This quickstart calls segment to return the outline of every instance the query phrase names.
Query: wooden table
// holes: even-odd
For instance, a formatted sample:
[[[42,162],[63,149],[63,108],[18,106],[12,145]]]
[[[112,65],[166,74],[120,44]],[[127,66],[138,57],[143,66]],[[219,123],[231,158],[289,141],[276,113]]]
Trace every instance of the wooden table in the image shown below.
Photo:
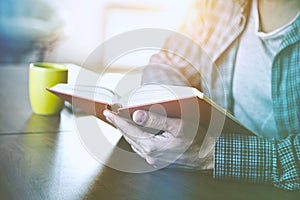
[[[47,117],[33,114],[30,107],[27,88],[28,80],[28,72],[27,67],[15,67],[0,67],[0,187],[0,199],[98,199],[130,199],[143,200],[170,199],[174,200],[197,199],[207,200],[212,199],[280,199],[284,200],[299,199],[300,193],[278,190],[269,185],[254,185],[246,183],[214,180],[209,174],[172,169],[162,169],[157,171],[145,173],[125,173],[108,167],[94,159],[83,146],[74,128],[74,116],[69,108],[65,108],[60,115]],[[122,138],[116,145],[123,146],[124,142]],[[115,156],[113,150],[109,157]]]

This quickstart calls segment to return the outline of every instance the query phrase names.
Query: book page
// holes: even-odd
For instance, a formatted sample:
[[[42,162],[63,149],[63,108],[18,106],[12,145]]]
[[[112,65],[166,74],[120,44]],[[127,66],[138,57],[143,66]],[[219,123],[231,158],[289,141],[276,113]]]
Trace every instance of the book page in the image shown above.
[[[114,103],[119,101],[119,95],[110,90],[106,88],[97,86],[77,85],[62,84],[58,84],[51,88],[51,90],[61,93],[66,94],[73,96],[80,97],[80,98],[92,100],[96,102],[100,102],[105,103],[110,105]]]
[[[197,90],[197,89],[186,86],[181,86],[161,85],[144,85],[134,90],[125,96],[122,97],[120,102],[122,105],[122,107],[131,107],[141,105],[151,104],[168,101],[198,96],[201,98],[203,97],[203,94]]]

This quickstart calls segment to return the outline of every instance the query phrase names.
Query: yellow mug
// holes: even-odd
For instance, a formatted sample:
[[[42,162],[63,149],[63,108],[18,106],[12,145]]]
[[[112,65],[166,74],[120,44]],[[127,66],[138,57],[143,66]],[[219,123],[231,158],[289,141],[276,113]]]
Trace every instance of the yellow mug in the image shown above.
[[[29,96],[32,109],[34,113],[42,115],[49,115],[58,114],[62,109],[64,105],[64,101],[58,97],[46,90],[46,88],[51,87],[59,83],[67,83],[68,71],[67,67],[63,64],[49,63],[39,62],[41,63],[31,63],[29,67]]]

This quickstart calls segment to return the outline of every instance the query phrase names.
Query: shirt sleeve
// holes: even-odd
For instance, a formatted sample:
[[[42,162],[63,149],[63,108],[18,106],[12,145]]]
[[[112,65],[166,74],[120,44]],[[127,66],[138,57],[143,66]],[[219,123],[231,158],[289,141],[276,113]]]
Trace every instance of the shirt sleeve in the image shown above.
[[[295,190],[300,189],[300,165],[299,161],[300,153],[300,134],[290,136],[280,141],[253,136],[233,135],[222,135],[217,140],[215,150],[215,166],[214,177],[220,179],[231,179],[256,183],[273,183],[275,187],[288,190]]]
[[[201,48],[197,37],[199,37],[197,33],[203,28],[201,20],[203,18],[202,9],[201,8],[206,0],[199,1],[192,1],[190,6],[189,11],[185,19],[181,24],[181,25],[176,32],[170,31],[169,36],[160,51],[151,57],[149,63],[143,70],[142,84],[154,83],[176,85],[183,85],[192,86],[200,89],[200,73],[191,62],[191,60],[200,60],[199,55],[199,49]]]

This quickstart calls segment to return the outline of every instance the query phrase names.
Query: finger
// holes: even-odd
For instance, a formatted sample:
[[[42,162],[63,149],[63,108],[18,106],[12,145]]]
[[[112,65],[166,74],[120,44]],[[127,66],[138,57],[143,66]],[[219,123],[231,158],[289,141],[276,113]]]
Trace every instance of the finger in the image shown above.
[[[147,155],[152,152],[163,147],[168,141],[161,140],[162,135],[155,135],[142,130],[135,125],[132,124],[120,117],[114,114],[109,111],[103,113],[115,126],[119,128],[121,132],[124,137],[129,143],[137,148],[141,152],[145,155]]]
[[[135,153],[137,153],[140,157],[145,158],[145,155],[138,150],[135,146],[131,145],[131,147]]]
[[[147,139],[152,137],[154,135],[149,133],[148,133],[140,129],[135,125],[130,123],[124,119],[114,114],[108,110],[104,110],[103,114],[107,119],[109,121],[113,124],[119,129],[121,130],[122,134],[126,136],[135,141],[138,139]]]
[[[132,146],[130,147],[134,147],[135,151],[136,150],[141,154],[145,154],[144,149],[143,151],[142,145],[141,147],[139,143],[124,135],[123,134],[124,139]]]
[[[151,153],[155,152],[160,149],[164,147],[165,145],[160,142],[156,140],[155,141],[155,136],[149,139],[135,139],[135,140],[131,138],[126,136],[127,135],[123,135],[123,136],[128,143],[136,150],[137,150],[141,157],[145,158],[146,159]]]
[[[180,119],[170,118],[167,117],[156,113],[142,110],[138,110],[133,113],[133,121],[137,124],[146,127],[169,132],[173,133],[178,131],[181,125],[181,121]]]

